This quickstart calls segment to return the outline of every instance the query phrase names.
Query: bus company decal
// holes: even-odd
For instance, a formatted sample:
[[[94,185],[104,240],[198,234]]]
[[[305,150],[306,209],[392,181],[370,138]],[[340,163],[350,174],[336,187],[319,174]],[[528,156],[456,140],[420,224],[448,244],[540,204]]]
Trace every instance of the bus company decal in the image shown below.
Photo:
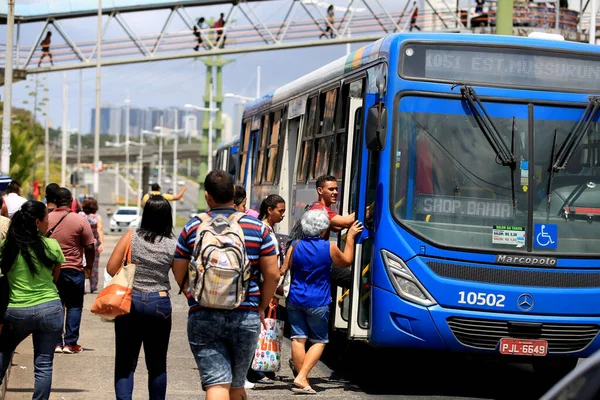
[[[551,267],[555,267],[557,263],[557,259],[553,257],[546,257],[526,255],[513,255],[498,254],[496,257],[496,264],[519,265],[534,266]]]

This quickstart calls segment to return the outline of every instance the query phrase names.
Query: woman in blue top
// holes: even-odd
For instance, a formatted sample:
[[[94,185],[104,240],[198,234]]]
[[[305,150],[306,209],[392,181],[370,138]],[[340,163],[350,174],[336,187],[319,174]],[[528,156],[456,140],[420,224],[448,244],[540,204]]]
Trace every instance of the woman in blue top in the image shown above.
[[[298,372],[292,390],[297,393],[312,394],[317,393],[310,387],[307,377],[309,373],[319,360],[328,341],[329,311],[331,300],[331,291],[330,280],[332,263],[341,267],[349,267],[353,261],[355,237],[362,231],[362,224],[356,220],[348,230],[344,252],[339,249],[336,244],[323,238],[328,229],[330,224],[327,212],[321,209],[314,209],[306,212],[300,221],[305,238],[293,243],[289,250],[281,271],[282,277],[289,267],[292,275],[290,290],[286,303],[289,321],[291,326],[292,352],[293,363]],[[306,353],[305,346],[307,338],[311,341],[312,345]]]

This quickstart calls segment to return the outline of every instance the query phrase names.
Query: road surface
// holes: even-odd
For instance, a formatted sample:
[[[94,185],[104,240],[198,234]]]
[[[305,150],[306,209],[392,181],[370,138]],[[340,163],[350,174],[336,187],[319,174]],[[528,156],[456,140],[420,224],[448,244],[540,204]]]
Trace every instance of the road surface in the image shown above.
[[[387,349],[376,351],[360,344],[349,344],[338,341],[329,344],[323,362],[318,363],[310,377],[312,386],[318,391],[317,397],[332,399],[441,399],[445,400],[468,399],[507,399],[536,400],[554,383],[534,374],[530,366],[472,359],[464,356],[445,356],[438,353],[396,351]],[[105,400],[114,399],[113,383],[114,361],[114,330],[112,323],[103,321],[89,311],[95,295],[86,293],[80,343],[86,349],[78,355],[59,354],[55,356],[52,400]],[[177,295],[176,284],[172,282],[173,323],[168,358],[168,400],[203,399],[197,368],[190,351],[186,336],[187,304],[183,296]],[[33,351],[30,337],[19,346],[13,360],[6,400],[31,400],[33,383]],[[282,351],[283,368],[276,374],[282,379],[273,385],[259,385],[249,392],[249,399],[299,399],[290,390],[293,379],[287,364],[290,353],[290,342],[285,338]],[[147,399],[146,368],[141,358],[136,375],[134,399]],[[105,250],[100,259],[100,288],[103,281],[103,269],[120,235],[106,235]]]

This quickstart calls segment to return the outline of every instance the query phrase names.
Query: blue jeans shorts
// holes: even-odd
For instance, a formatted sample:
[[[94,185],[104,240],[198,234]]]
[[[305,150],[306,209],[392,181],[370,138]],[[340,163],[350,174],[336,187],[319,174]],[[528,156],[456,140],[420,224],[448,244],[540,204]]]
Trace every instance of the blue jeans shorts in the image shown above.
[[[313,343],[328,343],[329,317],[329,305],[318,307],[307,307],[301,306],[291,303],[287,303],[287,308],[288,320],[291,326],[291,339],[308,339]]]
[[[191,349],[199,369],[203,389],[215,385],[224,385],[231,384],[231,388],[244,388],[245,379],[254,355],[260,331],[260,322],[259,315],[256,311],[233,310],[199,309],[191,313],[188,318],[188,338]]]

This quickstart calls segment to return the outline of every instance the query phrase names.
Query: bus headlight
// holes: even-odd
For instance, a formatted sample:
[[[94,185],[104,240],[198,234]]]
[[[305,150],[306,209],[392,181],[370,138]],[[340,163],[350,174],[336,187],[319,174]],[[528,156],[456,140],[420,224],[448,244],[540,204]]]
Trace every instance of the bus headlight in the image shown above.
[[[413,274],[408,267],[401,259],[390,252],[383,249],[381,252],[384,264],[391,279],[391,281],[399,296],[408,301],[425,306],[430,306],[436,304],[435,300],[428,292]]]

